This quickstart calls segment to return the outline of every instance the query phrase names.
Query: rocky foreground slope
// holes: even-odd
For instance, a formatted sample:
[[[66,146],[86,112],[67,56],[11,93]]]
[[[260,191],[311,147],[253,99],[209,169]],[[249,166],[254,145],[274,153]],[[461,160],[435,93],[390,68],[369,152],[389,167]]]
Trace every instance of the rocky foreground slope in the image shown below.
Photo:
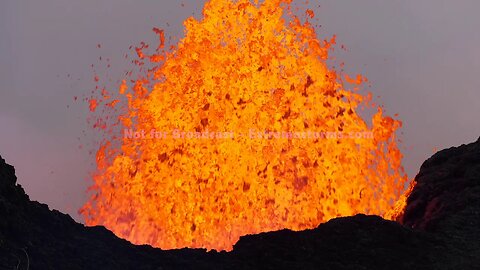
[[[30,201],[21,186],[17,184],[13,167],[0,158],[0,270],[7,269],[353,269],[480,269],[480,139],[474,143],[440,151],[425,162],[415,180],[417,184],[408,199],[405,213],[398,223],[384,220],[380,217],[360,215],[335,219],[320,225],[315,229],[298,232],[286,230],[242,237],[231,253],[188,249],[166,251],[146,246],[136,246],[119,238],[103,227],[86,227],[77,223],[67,215],[50,209],[44,204]]]

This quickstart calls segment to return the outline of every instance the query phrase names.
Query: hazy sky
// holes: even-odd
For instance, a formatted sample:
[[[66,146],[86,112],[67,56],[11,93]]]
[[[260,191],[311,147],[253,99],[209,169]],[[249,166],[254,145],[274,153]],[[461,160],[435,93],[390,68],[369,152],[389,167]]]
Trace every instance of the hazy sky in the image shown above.
[[[79,150],[78,145],[94,140],[91,132],[83,133],[87,128],[85,121],[88,109],[84,103],[72,101],[74,96],[88,95],[94,86],[91,64],[95,64],[101,73],[99,57],[110,58],[113,66],[104,76],[115,80],[122,78],[122,73],[130,67],[123,58],[129,46],[144,41],[154,44],[155,36],[151,31],[152,27],[166,28],[168,35],[181,37],[183,32],[182,21],[193,13],[198,17],[205,1],[103,0],[0,0],[0,155],[16,167],[17,176],[31,198],[43,202],[80,220],[76,212],[86,199],[85,189],[89,184],[89,173],[93,159],[88,153],[89,145]],[[319,35],[323,39],[336,33],[338,43],[346,45],[349,51],[336,53],[337,59],[346,63],[348,72],[364,74],[372,83],[371,92],[380,96],[379,101],[390,115],[398,112],[404,124],[401,149],[405,156],[404,165],[411,178],[416,174],[421,164],[434,150],[475,141],[480,135],[480,18],[480,1],[472,0],[447,1],[443,0],[332,0],[310,1],[310,5],[316,12],[322,26]]]

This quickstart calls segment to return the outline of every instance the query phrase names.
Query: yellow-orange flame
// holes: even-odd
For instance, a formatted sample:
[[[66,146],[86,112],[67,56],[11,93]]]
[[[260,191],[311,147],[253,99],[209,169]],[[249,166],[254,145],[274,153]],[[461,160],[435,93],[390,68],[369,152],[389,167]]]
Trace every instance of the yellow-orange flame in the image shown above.
[[[357,113],[359,106],[368,104],[369,98],[345,89],[334,71],[327,68],[328,49],[334,41],[319,41],[314,28],[308,21],[304,23],[289,12],[290,0],[266,0],[262,3],[245,0],[211,0],[206,3],[201,20],[190,18],[185,21],[186,35],[177,45],[163,54],[164,32],[154,28],[161,40],[158,53],[151,55],[144,53],[145,43],[137,51],[140,60],[156,64],[147,77],[135,81],[130,91],[125,80],[118,91],[128,99],[128,108],[119,119],[123,134],[101,146],[97,154],[97,171],[94,176],[93,197],[81,210],[88,225],[102,224],[118,235],[138,244],[147,244],[166,249],[189,247],[230,250],[240,236],[286,228],[297,230],[312,228],[332,218],[360,213],[387,215],[403,191],[407,180],[401,165],[402,156],[396,144],[395,131],[401,126],[401,122],[384,115],[380,107],[372,118],[370,127]],[[348,81],[362,83],[362,77]],[[313,11],[307,10],[308,17],[314,18]]]

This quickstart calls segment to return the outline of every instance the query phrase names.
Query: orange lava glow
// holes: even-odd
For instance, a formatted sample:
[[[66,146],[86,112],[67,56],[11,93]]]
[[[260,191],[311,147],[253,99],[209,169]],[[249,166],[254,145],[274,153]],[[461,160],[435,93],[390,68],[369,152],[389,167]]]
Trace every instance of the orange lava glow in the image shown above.
[[[135,49],[139,59],[136,63],[146,71],[145,77],[132,81],[124,80],[117,94],[128,102],[118,119],[121,133],[107,141],[97,152],[97,169],[93,176],[92,197],[80,211],[89,225],[103,225],[119,236],[138,244],[147,244],[165,249],[185,247],[230,250],[240,236],[288,228],[294,230],[314,228],[332,218],[362,213],[389,216],[406,185],[407,178],[401,165],[402,155],[397,146],[395,133],[402,123],[385,115],[380,106],[368,123],[357,114],[361,107],[370,104],[370,97],[345,88],[340,77],[327,66],[328,53],[335,40],[321,41],[309,20],[315,16],[313,10],[306,10],[306,22],[292,14],[289,0],[266,0],[261,3],[247,0],[210,0],[205,4],[202,19],[188,18],[185,22],[185,37],[175,46],[165,48],[163,31],[155,28],[161,43],[154,55],[148,55],[145,44]],[[92,108],[113,103],[109,94],[92,103]],[[365,78],[358,76],[346,80],[355,84],[364,82]],[[138,132],[136,139],[129,131]]]

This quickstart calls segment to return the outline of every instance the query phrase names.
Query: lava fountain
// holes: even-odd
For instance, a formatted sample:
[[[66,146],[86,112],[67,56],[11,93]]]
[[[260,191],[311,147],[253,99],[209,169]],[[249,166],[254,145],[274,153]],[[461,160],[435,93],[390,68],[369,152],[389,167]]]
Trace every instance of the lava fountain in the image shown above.
[[[243,235],[283,229],[301,230],[314,227],[332,218],[362,213],[386,216],[402,193],[407,181],[401,165],[402,155],[397,146],[395,133],[402,123],[385,115],[379,106],[368,123],[357,114],[361,107],[369,103],[370,97],[361,95],[356,90],[346,90],[337,73],[326,66],[330,46],[336,41],[320,41],[309,19],[304,22],[292,13],[290,0],[266,0],[261,3],[244,0],[210,0],[205,4],[202,19],[188,18],[185,22],[185,35],[176,46],[165,49],[163,31],[154,29],[160,37],[160,45],[154,54],[144,52],[147,45],[137,48],[138,57],[137,64],[146,72],[144,77],[121,84],[119,94],[126,102],[115,125],[123,134],[111,138],[99,147],[90,199],[80,211],[89,225],[103,225],[119,236],[138,244],[147,244],[165,249],[188,247],[227,250]],[[109,95],[103,95],[103,100],[92,100],[91,107],[115,108],[117,101]],[[314,18],[313,11],[307,10],[307,18]]]

